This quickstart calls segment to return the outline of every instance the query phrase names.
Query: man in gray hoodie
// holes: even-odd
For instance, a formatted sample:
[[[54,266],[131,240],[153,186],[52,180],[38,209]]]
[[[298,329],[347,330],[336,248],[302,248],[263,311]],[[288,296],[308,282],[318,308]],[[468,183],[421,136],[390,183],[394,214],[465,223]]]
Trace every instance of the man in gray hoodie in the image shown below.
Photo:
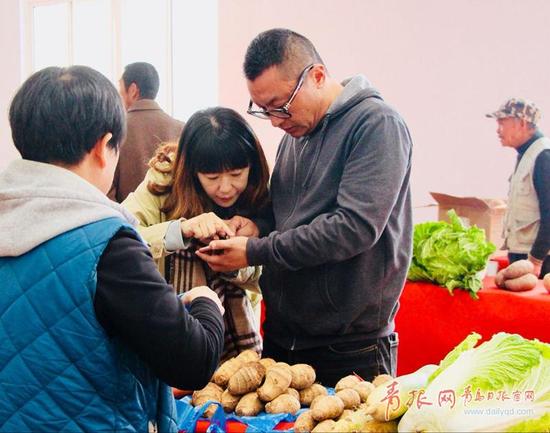
[[[271,121],[272,125],[286,132],[279,146],[271,181],[273,222],[251,221],[235,217],[233,224],[239,236],[226,240],[213,241],[200,255],[215,270],[225,271],[248,265],[264,265],[261,283],[266,309],[264,355],[291,363],[309,363],[315,367],[319,381],[325,385],[334,385],[339,378],[355,372],[367,380],[380,373],[396,373],[397,336],[394,332],[394,319],[411,257],[412,225],[409,179],[411,167],[411,139],[406,124],[398,113],[386,104],[364,76],[358,75],[341,83],[332,78],[312,43],[301,35],[286,29],[272,29],[257,36],[248,47],[243,68],[251,98],[247,113]],[[206,254],[215,249],[223,249],[223,255]]]

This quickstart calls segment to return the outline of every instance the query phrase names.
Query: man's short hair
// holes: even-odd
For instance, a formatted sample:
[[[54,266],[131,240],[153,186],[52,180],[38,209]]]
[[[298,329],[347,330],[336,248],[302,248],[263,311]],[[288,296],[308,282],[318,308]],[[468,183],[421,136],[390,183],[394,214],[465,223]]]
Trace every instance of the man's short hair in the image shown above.
[[[135,83],[139,89],[140,93],[140,99],[155,99],[158,93],[159,87],[159,76],[157,71],[153,65],[145,62],[135,62],[127,65],[122,76],[123,83],[126,89],[133,83]]]
[[[287,29],[275,28],[261,33],[255,37],[248,47],[245,57],[244,66],[244,74],[248,80],[253,81],[267,69],[273,66],[278,66],[282,65],[288,69],[289,74],[296,75],[307,65],[313,63],[325,64],[312,43],[305,37],[293,31]]]
[[[72,66],[67,68],[49,67],[35,73],[25,81],[12,100],[9,112],[9,117],[13,141],[16,147],[24,159],[41,162],[77,165],[105,134],[111,133],[112,137],[108,143],[109,147],[117,149],[125,134],[126,128],[125,112],[119,95],[116,88],[105,76],[93,69],[85,66]]]

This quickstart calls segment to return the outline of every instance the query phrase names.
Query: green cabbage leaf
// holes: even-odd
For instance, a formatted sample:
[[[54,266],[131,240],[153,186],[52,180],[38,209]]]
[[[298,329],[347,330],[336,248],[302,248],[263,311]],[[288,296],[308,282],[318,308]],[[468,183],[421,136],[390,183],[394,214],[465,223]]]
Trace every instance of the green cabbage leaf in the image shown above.
[[[399,422],[399,432],[550,432],[550,345],[536,340],[529,340],[515,334],[499,333],[493,336],[491,340],[476,347],[470,346],[477,337],[470,336],[452,352],[440,364],[441,369],[434,372],[422,398],[431,405],[412,405]],[[441,392],[454,391],[454,400],[441,401]]]
[[[407,278],[412,281],[429,281],[447,288],[451,294],[456,287],[469,291],[472,297],[477,298],[477,293],[483,285],[479,273],[485,268],[489,257],[496,249],[492,243],[486,241],[485,232],[476,226],[468,227],[464,226],[454,210],[450,210],[448,214],[450,222],[443,221],[422,223],[415,225],[413,237],[413,256]]]

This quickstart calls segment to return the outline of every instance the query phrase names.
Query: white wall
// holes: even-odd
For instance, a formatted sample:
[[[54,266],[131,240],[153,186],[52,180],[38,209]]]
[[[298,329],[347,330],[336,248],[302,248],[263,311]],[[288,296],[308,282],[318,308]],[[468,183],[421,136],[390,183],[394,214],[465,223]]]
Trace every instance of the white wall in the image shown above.
[[[123,39],[121,55],[112,61],[120,67],[134,61],[148,61],[156,65],[161,77],[161,84],[158,102],[169,112],[173,109],[174,116],[185,121],[196,109],[217,105],[218,97],[218,0],[173,0],[172,15],[172,24],[168,23],[168,1],[152,0],[143,1],[129,0],[123,2],[120,12],[116,6],[120,0],[90,0],[75,2],[75,18],[73,23],[79,31],[73,45],[82,48],[73,58],[74,62],[95,67],[116,83],[122,71],[115,71],[110,59],[114,41],[110,41],[112,26],[119,30]],[[29,49],[21,43],[21,26],[26,24],[21,18],[20,13],[30,12],[23,6],[29,6],[29,0],[0,0],[0,54],[2,69],[0,84],[0,169],[6,166],[8,162],[19,156],[11,142],[7,111],[12,98],[19,85],[29,72],[29,65],[22,69],[20,64],[24,53],[26,60],[30,60],[30,54],[22,52],[21,48]],[[42,43],[41,57],[35,66],[40,68],[51,64],[53,48],[66,45],[64,27],[60,32],[62,44],[55,44],[49,38],[37,33],[39,39]],[[62,65],[69,61],[68,50],[61,49],[62,55],[54,63]],[[170,87],[175,92],[174,105],[168,102]],[[45,27],[45,34],[51,37],[51,28]],[[107,56],[95,55],[94,48]],[[173,40],[169,42],[168,31],[172,31]],[[44,4],[50,4],[51,0],[40,0]],[[114,8],[116,19],[109,14]],[[148,13],[152,5],[155,14]],[[172,74],[167,73],[172,67]]]
[[[21,29],[19,0],[0,0],[0,53],[1,63],[0,96],[0,169],[4,168],[9,161],[19,157],[19,154],[14,147],[12,143],[8,119],[9,104],[20,83],[21,77],[21,52],[19,43],[20,27]]]

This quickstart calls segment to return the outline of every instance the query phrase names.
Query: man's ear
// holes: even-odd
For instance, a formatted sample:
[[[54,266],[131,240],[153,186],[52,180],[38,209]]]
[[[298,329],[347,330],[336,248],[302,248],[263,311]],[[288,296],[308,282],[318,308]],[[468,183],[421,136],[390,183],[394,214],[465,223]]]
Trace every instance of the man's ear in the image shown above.
[[[127,92],[129,96],[130,96],[133,101],[138,100],[140,97],[140,92],[139,88],[135,82],[132,82],[128,87]]]
[[[327,72],[325,66],[321,64],[319,64],[314,66],[312,71],[313,75],[313,80],[317,88],[321,88],[324,84],[326,79]]]
[[[525,119],[520,119],[520,124],[521,130],[525,132],[526,134],[531,132],[531,130],[530,123]]]
[[[96,143],[92,149],[91,153],[95,161],[96,161],[100,168],[104,168],[107,163],[107,154],[110,150],[108,144],[112,137],[112,133],[108,132],[96,142]]]

